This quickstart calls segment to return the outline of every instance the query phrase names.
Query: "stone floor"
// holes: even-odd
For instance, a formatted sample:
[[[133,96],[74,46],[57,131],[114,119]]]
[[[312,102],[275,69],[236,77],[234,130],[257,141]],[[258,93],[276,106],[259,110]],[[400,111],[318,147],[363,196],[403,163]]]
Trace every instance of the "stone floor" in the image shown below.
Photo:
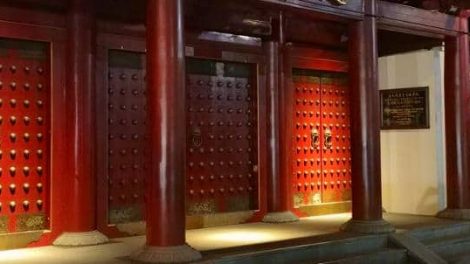
[[[350,219],[350,214],[337,214],[333,215],[304,218],[295,223],[279,224],[256,223],[191,230],[187,230],[187,241],[193,247],[207,254],[214,252],[227,252],[231,250],[250,250],[249,245],[259,244],[287,240],[287,245],[296,239],[305,239],[315,237],[326,239],[329,234],[337,233],[340,225]],[[114,239],[109,243],[104,245],[73,248],[59,248],[51,246],[45,247],[0,251],[0,263],[18,264],[110,264],[131,263],[126,256],[144,244],[145,236]],[[392,214],[385,214],[384,218],[395,226],[398,232],[419,227],[452,223],[453,222],[432,217]]]

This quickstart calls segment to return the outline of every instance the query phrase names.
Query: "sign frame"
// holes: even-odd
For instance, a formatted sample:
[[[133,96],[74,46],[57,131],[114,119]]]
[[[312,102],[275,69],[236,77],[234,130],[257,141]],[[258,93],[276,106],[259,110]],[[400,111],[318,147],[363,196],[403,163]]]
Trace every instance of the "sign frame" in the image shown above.
[[[429,95],[429,86],[424,86],[420,87],[414,87],[391,89],[385,89],[379,90],[380,94],[380,122],[381,130],[394,130],[417,129],[429,129],[430,127],[429,102],[430,104]],[[415,118],[416,120],[411,124],[404,125],[399,123],[399,120],[393,120],[393,114],[387,114],[385,100],[395,94],[397,98],[414,98],[421,101],[420,110],[418,107],[407,109],[397,107],[391,109],[398,111],[402,110],[403,112],[410,111],[415,113],[408,113],[408,118]],[[420,93],[424,95],[417,95]],[[414,106],[417,104],[413,102]]]

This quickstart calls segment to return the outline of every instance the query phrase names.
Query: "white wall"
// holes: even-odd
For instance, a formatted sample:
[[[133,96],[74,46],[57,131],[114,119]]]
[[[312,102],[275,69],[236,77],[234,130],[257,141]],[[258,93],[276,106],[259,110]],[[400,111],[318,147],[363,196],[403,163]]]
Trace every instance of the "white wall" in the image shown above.
[[[383,207],[387,212],[426,215],[433,215],[445,207],[445,171],[443,97],[443,52],[439,47],[429,51],[425,50],[379,58],[379,89],[387,89],[425,86],[429,86],[430,106],[430,129],[410,130],[382,130],[381,137],[382,181]]]

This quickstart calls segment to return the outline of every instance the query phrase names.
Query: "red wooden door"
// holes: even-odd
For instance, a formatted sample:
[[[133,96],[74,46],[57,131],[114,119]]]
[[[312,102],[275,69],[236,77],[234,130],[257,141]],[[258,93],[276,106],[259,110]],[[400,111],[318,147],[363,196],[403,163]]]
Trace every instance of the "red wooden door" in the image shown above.
[[[319,205],[336,202],[349,201],[351,193],[350,146],[350,134],[348,92],[347,79],[346,74],[334,73],[303,69],[293,69],[293,76],[295,92],[294,123],[294,155],[292,175],[294,207],[299,207]]]
[[[254,65],[211,60],[187,58],[187,83],[186,87],[187,99],[187,188],[187,215],[196,215],[238,211],[254,210],[258,208],[257,137],[256,81],[256,71]]]
[[[254,210],[259,209],[259,196],[257,116],[257,63],[235,63],[213,60],[187,58],[186,72],[187,74],[186,129],[187,151],[186,160],[186,194],[182,194],[187,200],[187,215],[200,216],[204,214]],[[98,104],[98,130],[99,142],[98,175],[100,179],[99,200],[99,228],[111,237],[135,232],[132,226],[122,224],[144,220],[144,182],[149,158],[147,148],[149,138],[145,135],[147,122],[145,82],[145,52],[135,52],[142,49],[140,43],[129,42],[134,51],[117,50],[113,42],[105,40],[100,55],[99,68],[107,78],[98,78],[100,90]]]
[[[295,159],[293,163],[294,204],[296,207],[306,205],[322,204],[322,189],[323,177],[321,169],[321,152],[322,154],[321,137],[322,132],[321,125],[321,92],[320,75],[304,70],[294,69],[295,101],[295,114],[294,119],[295,125],[294,129],[295,143]]]
[[[1,38],[0,43],[0,125],[1,129],[0,140],[0,232],[16,232],[49,229],[49,216],[50,142],[50,81],[51,83],[49,45],[45,43],[7,39]]]
[[[148,146],[146,93],[145,74],[145,54],[134,52],[110,50],[108,54],[108,84],[107,103],[108,121],[107,128],[108,142],[107,146],[108,160],[108,223],[115,224],[133,222],[143,220],[144,208],[144,179],[149,163]]]
[[[322,200],[324,203],[333,202],[347,201],[351,199],[351,167],[350,144],[350,133],[349,108],[347,78],[346,74],[326,73],[321,73],[321,97],[322,135],[321,137],[322,155],[323,191]]]

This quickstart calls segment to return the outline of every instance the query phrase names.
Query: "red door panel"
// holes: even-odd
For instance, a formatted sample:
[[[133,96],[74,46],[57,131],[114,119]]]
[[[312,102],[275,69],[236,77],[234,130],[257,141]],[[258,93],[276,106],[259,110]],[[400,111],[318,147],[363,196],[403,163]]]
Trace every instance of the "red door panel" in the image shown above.
[[[48,229],[49,225],[49,217],[50,141],[50,66],[49,45],[44,43],[6,39],[0,39],[0,128],[0,195],[0,232],[15,232]]]
[[[294,127],[295,131],[294,135],[295,139],[295,158],[293,161],[293,175],[292,175],[294,191],[294,205],[295,207],[322,203],[321,186],[322,182],[321,165],[321,117],[320,119],[321,99],[320,76],[310,75],[299,70],[294,73],[295,97],[295,114],[294,119],[295,125]]]
[[[294,157],[292,165],[293,201],[296,208],[304,206],[318,205],[335,202],[349,201],[351,196],[351,189],[350,126],[347,78],[345,74],[333,73],[303,69],[293,69],[293,78],[295,91],[294,124]]]
[[[251,210],[258,209],[258,192],[256,116],[256,72],[253,65],[248,64],[196,59],[187,59],[187,66],[187,167],[186,178],[187,215],[196,215]]]
[[[111,50],[108,55],[108,129],[108,215],[108,220],[110,224],[133,222],[143,220],[144,208],[144,178],[148,168],[149,161],[148,148],[149,144],[147,132],[147,117],[145,71],[145,55],[141,53]]]
[[[322,103],[322,160],[323,182],[323,202],[337,202],[350,200],[351,192],[351,180],[350,133],[349,109],[347,79],[344,74],[322,73],[321,77]]]

